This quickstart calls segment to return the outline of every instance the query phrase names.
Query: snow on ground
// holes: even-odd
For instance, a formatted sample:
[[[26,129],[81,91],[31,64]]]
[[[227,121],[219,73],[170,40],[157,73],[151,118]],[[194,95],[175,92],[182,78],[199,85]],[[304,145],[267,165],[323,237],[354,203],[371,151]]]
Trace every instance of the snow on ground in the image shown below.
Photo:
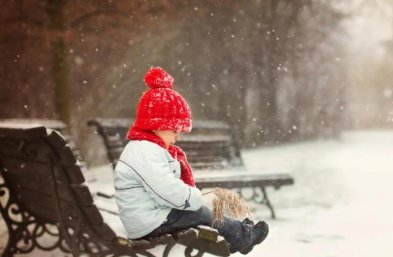
[[[265,207],[251,204],[255,219],[265,219],[270,227],[270,233],[265,242],[255,248],[248,256],[267,256],[320,257],[377,256],[382,257],[393,256],[393,249],[389,246],[393,240],[393,185],[393,131],[363,131],[345,133],[341,141],[317,141],[276,146],[243,151],[242,154],[247,167],[252,171],[260,170],[268,173],[276,170],[290,172],[295,179],[295,185],[284,187],[277,191],[269,189],[269,195],[278,216],[276,220],[271,219]],[[184,256],[184,247],[176,245],[170,256]],[[60,252],[44,253],[38,252],[32,256],[66,256]],[[108,179],[101,173],[102,169],[97,169],[97,175],[104,179]],[[162,248],[158,248],[151,252],[159,254]],[[240,253],[232,256],[242,256]]]
[[[287,188],[278,194],[272,194],[272,200],[277,207],[279,219],[275,221],[268,220],[271,228],[271,234],[263,245],[259,246],[250,256],[307,256],[392,256],[393,250],[389,244],[393,239],[393,207],[392,202],[393,190],[391,184],[393,180],[393,131],[366,131],[345,133],[342,141],[325,141],[297,144],[244,152],[244,158],[250,169],[256,169],[258,165],[257,158],[264,159],[260,165],[267,168],[272,168],[276,165],[287,168],[295,178],[295,186]]]

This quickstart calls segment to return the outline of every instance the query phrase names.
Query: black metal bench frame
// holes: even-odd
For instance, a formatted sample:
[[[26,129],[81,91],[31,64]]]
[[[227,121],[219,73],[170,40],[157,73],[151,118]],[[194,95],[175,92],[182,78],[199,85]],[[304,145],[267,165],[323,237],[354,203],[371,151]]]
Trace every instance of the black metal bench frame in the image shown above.
[[[285,185],[293,185],[294,179],[288,174],[278,173],[268,174],[247,172],[240,155],[240,150],[238,146],[235,142],[229,125],[221,121],[205,120],[193,121],[193,130],[190,134],[192,139],[187,139],[186,135],[182,136],[177,144],[182,147],[189,158],[187,150],[192,150],[196,143],[199,150],[211,148],[216,144],[220,152],[212,152],[212,159],[216,158],[220,160],[225,159],[225,165],[217,165],[217,161],[212,164],[207,163],[201,166],[194,166],[190,163],[196,174],[200,168],[215,169],[220,169],[220,171],[231,171],[231,174],[224,177],[216,176],[217,177],[208,176],[204,178],[203,176],[195,177],[196,186],[200,189],[219,187],[234,189],[246,200],[265,205],[270,211],[272,219],[276,219],[276,214],[266,191],[266,187],[273,186],[276,190]],[[122,150],[127,143],[126,134],[133,122],[133,119],[121,118],[95,118],[89,120],[87,124],[95,128],[96,131],[102,138],[107,151],[108,158],[114,168],[120,156]],[[206,140],[206,135],[215,134],[217,132],[224,133],[225,137],[211,136],[209,140]],[[251,187],[252,191],[251,196],[247,196],[242,189]],[[113,196],[102,191],[101,195],[109,198]],[[193,136],[193,133],[204,131],[205,135],[199,134]]]
[[[185,256],[191,256],[193,249],[199,250],[195,256],[201,256],[206,252],[221,256],[229,256],[229,250],[225,240],[217,240],[219,234],[199,227],[199,233],[194,229],[185,230],[175,234],[170,234],[149,240],[130,240],[120,237],[107,225],[95,204],[80,167],[69,145],[59,132],[38,125],[2,124],[0,126],[0,173],[3,181],[0,185],[0,211],[8,227],[9,239],[2,256],[12,256],[16,254],[32,252],[36,248],[47,251],[58,248],[67,253],[71,253],[75,256],[115,256],[155,256],[147,250],[160,245],[166,245],[163,256],[168,256],[173,246],[178,243],[186,246]],[[55,238],[51,245],[43,245],[40,239],[47,236]]]

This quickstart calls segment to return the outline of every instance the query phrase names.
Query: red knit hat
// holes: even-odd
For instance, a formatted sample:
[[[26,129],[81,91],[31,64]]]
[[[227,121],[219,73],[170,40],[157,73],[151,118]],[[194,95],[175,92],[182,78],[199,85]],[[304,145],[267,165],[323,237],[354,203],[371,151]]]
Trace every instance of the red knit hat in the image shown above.
[[[146,84],[150,89],[142,95],[137,108],[137,116],[133,126],[134,126],[140,129],[149,130],[179,130],[182,132],[190,132],[192,127],[191,114],[188,104],[186,102],[179,93],[173,90],[174,78],[162,69],[157,67],[149,70],[145,76],[144,80]]]

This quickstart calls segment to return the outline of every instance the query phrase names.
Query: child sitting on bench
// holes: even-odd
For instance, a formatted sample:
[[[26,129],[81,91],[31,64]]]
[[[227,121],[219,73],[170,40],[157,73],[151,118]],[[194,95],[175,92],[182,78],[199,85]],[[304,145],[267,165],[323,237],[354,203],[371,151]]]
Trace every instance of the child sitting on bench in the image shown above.
[[[202,193],[195,185],[191,168],[187,161],[185,153],[178,147],[174,145],[181,133],[191,131],[192,126],[191,113],[188,105],[179,93],[173,90],[173,78],[161,68],[151,68],[143,79],[150,89],[143,94],[137,107],[137,114],[135,122],[128,132],[127,137],[130,141],[123,151],[114,172],[115,199],[119,208],[119,216],[127,232],[129,239],[156,237],[165,234],[175,232],[200,225],[212,226],[212,212],[203,205]],[[243,254],[249,253],[256,244],[260,244],[268,236],[268,225],[262,221],[255,224],[247,218],[243,222],[225,217],[223,223],[215,222],[213,226],[228,243],[231,254],[238,251]]]

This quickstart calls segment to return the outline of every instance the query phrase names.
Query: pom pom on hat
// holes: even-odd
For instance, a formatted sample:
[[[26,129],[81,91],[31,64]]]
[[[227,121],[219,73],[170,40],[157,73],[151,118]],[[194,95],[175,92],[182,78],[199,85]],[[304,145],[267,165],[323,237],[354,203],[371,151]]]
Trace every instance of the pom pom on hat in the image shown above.
[[[155,68],[151,68],[147,73],[144,78],[144,80],[147,86],[148,86],[152,89],[161,88],[166,88],[173,89],[174,78],[161,68],[157,67]]]

